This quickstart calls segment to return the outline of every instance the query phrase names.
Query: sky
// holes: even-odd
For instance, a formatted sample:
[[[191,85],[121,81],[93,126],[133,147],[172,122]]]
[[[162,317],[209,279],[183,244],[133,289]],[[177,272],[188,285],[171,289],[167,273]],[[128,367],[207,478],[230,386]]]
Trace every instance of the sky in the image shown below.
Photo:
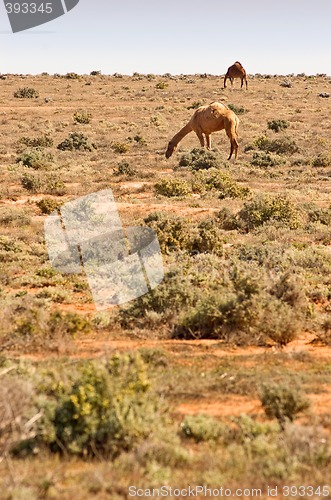
[[[325,73],[331,76],[331,0],[203,0],[126,0],[122,1],[102,0],[81,0],[77,6],[65,15],[41,26],[19,33],[12,34],[3,0],[0,0],[0,73],[37,74],[43,72],[64,74],[70,71],[88,75],[92,70],[100,70],[105,74],[121,73],[130,75],[134,72],[162,74],[188,74],[201,73],[224,74],[229,66],[238,60],[242,63],[248,73],[277,74],[304,73],[308,74]]]

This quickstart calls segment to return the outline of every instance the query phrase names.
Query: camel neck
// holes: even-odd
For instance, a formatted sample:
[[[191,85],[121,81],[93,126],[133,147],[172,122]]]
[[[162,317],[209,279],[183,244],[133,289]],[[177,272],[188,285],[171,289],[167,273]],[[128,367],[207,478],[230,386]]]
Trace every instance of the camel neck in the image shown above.
[[[173,138],[171,142],[175,145],[177,145],[186,135],[192,131],[192,127],[190,123],[190,122],[182,128]]]

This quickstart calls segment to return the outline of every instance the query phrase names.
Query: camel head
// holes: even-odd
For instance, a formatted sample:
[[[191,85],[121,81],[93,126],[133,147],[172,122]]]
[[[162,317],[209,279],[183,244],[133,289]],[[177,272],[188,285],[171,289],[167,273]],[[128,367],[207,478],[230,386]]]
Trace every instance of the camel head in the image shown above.
[[[167,159],[170,158],[176,149],[177,147],[171,140],[168,145],[167,151],[166,151],[165,155]]]

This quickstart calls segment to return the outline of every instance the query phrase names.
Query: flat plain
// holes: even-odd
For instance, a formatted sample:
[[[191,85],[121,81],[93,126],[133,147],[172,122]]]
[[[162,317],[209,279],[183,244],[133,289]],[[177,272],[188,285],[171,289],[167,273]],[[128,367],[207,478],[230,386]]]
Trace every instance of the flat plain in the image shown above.
[[[330,104],[331,78],[324,75],[249,75],[247,91],[240,89],[238,80],[223,90],[223,78],[210,75],[72,75],[7,75],[0,83],[0,164],[2,180],[0,187],[0,378],[0,482],[3,499],[44,498],[128,498],[128,485],[150,488],[204,484],[213,488],[261,488],[263,498],[267,498],[267,486],[310,485],[315,489],[305,491],[306,498],[321,498],[331,472],[331,123]],[[107,188],[111,188],[124,226],[150,226],[157,231],[164,261],[165,280],[156,290],[130,304],[96,313],[84,272],[68,276],[51,269],[44,240],[44,222],[47,215],[69,200]],[[185,137],[169,160],[164,155],[169,139],[185,125],[198,106],[216,101],[226,104],[240,116],[238,160],[227,161],[230,145],[224,131],[212,134],[212,151],[201,150],[194,132]]]

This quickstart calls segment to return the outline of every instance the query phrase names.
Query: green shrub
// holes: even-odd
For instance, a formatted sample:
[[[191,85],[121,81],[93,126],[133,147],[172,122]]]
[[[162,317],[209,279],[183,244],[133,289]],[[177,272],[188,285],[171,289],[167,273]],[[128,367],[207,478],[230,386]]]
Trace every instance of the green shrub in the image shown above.
[[[318,222],[322,224],[327,226],[331,226],[331,205],[327,208],[321,208],[316,205],[312,203],[311,203],[304,205],[304,207],[303,207],[307,213],[310,222],[314,222],[312,223]]]
[[[250,194],[250,190],[239,185],[232,179],[230,175],[225,173],[218,169],[214,168],[211,168],[205,171],[198,171],[194,173],[194,177],[192,183],[193,191],[201,193],[212,190],[217,190],[219,193],[219,198],[223,199],[227,197],[232,198],[245,198]]]
[[[137,170],[133,169],[129,164],[128,162],[124,161],[123,161],[118,164],[117,169],[113,171],[113,175],[115,176],[124,175],[130,177],[137,175]]]
[[[203,414],[198,415],[186,416],[182,422],[180,426],[181,433],[184,437],[192,439],[198,443],[204,441],[216,441],[223,436],[225,431],[223,426],[215,418],[207,416]]]
[[[85,365],[81,373],[70,388],[52,404],[53,408],[48,407],[48,420],[36,439],[45,444],[53,451],[65,451],[70,454],[83,456],[110,457],[116,456],[123,451],[131,450],[136,445],[154,434],[165,425],[165,414],[161,411],[159,399],[152,391],[146,367],[139,354],[114,355],[108,362],[89,363]]]
[[[61,205],[58,201],[52,198],[43,198],[37,202],[36,203],[36,204],[43,214],[47,214],[47,215],[59,209]]]
[[[80,77],[77,73],[73,72],[68,72],[64,77],[67,79],[80,79]]]
[[[268,121],[268,129],[275,131],[273,132],[278,132],[282,130],[286,130],[288,128],[289,124],[290,123],[284,120],[280,119],[278,120],[274,120]]]
[[[253,149],[257,149],[267,152],[265,153],[286,154],[292,154],[297,153],[299,149],[294,140],[289,139],[291,138],[285,137],[281,138],[272,140],[267,138],[266,136],[260,136],[254,140],[252,144],[250,144],[245,147],[245,152]]]
[[[203,104],[203,102],[201,101],[196,101],[192,102],[188,107],[187,105],[187,109],[196,109],[202,106]]]
[[[231,110],[237,115],[241,115],[245,113],[246,113],[246,109],[242,106],[237,106],[233,104],[229,103],[231,104],[227,104],[227,107]]]
[[[91,151],[97,147],[92,143],[89,143],[88,139],[84,134],[75,132],[68,135],[70,136],[62,142],[57,146],[58,149],[63,151],[86,150]]]
[[[16,163],[19,163],[27,167],[32,168],[35,170],[47,170],[51,167],[54,157],[52,153],[45,153],[42,149],[37,148],[21,154],[16,158]]]
[[[27,87],[22,87],[24,88],[20,88],[13,93],[15,94],[13,94],[15,98],[38,98],[39,96],[39,92],[33,88]]]
[[[331,155],[328,153],[319,153],[312,161],[312,166],[315,167],[327,167],[331,165]]]
[[[144,219],[145,224],[155,230],[157,234],[160,246],[162,252],[166,253],[186,248],[189,241],[190,234],[189,231],[189,225],[188,221],[182,218],[170,215],[160,212],[154,212]]]
[[[82,124],[89,124],[91,120],[92,116],[93,115],[89,112],[85,111],[76,111],[73,116],[73,120],[77,123]]]
[[[212,253],[218,255],[223,255],[223,247],[226,240],[223,232],[219,228],[213,219],[205,220],[199,223],[198,227],[196,232],[192,231],[191,238],[191,242],[189,246],[190,253]]]
[[[44,135],[39,137],[34,138],[30,138],[25,136],[21,138],[20,138],[18,142],[32,148],[39,148],[52,147],[53,145],[53,139],[47,134]]]
[[[129,151],[130,147],[128,144],[120,142],[112,142],[111,145],[112,150],[117,153],[122,154],[123,154]]]
[[[157,89],[163,90],[169,87],[169,84],[166,82],[160,81],[162,82],[158,82],[155,86],[156,90]]]
[[[182,156],[179,161],[179,167],[188,167],[192,170],[208,169],[213,168],[219,168],[225,166],[225,163],[221,160],[220,155],[212,151],[209,151],[204,148],[194,148],[191,152],[183,155]]]
[[[154,187],[157,194],[168,197],[178,197],[185,196],[192,191],[189,183],[185,180],[174,178],[170,178],[166,179],[163,179],[156,183]]]
[[[242,221],[248,231],[264,224],[270,221],[276,221],[288,226],[292,229],[298,228],[300,225],[300,214],[298,210],[288,198],[284,195],[281,194],[274,197],[268,195],[255,197],[254,201],[246,202],[243,207],[237,215]]]
[[[268,384],[261,387],[260,399],[266,415],[270,418],[276,418],[283,427],[287,420],[293,421],[296,416],[303,411],[310,407],[310,401],[305,397],[297,387],[292,387],[287,384]]]
[[[284,159],[281,157],[277,155],[271,153],[261,152],[254,152],[253,155],[251,162],[252,165],[264,168],[275,167],[273,166],[278,166],[284,163]]]
[[[21,183],[23,187],[23,188],[34,193],[38,193],[42,191],[43,182],[41,176],[38,174],[32,174],[26,172],[22,175],[21,179]]]

